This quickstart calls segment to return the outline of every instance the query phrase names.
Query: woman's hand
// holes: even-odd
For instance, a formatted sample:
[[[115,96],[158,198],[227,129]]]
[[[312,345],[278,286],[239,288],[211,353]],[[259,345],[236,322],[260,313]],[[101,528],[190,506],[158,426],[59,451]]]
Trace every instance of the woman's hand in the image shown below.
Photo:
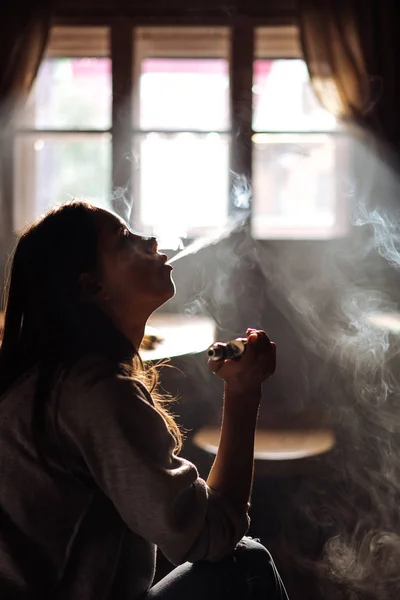
[[[270,341],[266,333],[262,330],[248,329],[246,333],[247,337],[247,343],[244,353],[238,358],[234,359],[217,361],[209,360],[208,364],[211,371],[212,371],[224,380],[227,388],[232,392],[236,394],[246,394],[259,391],[263,381],[272,376],[275,371],[276,365],[276,345]]]
[[[222,424],[219,444],[216,458],[207,480],[209,487],[219,492],[240,512],[246,513],[251,494],[254,464],[254,447],[256,426],[261,395],[261,383],[275,372],[276,348],[264,331],[248,329],[246,333],[247,337],[247,342],[244,353],[237,359],[221,361],[209,361],[209,368],[225,381],[224,406],[222,414]]]

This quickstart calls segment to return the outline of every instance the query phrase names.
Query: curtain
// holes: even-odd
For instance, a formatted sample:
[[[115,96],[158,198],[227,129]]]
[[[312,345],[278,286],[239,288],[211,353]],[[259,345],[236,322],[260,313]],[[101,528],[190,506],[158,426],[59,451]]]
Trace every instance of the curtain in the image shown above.
[[[0,30],[0,125],[2,130],[10,124],[15,108],[25,100],[35,79],[45,50],[50,28],[51,0],[32,0],[28,2],[21,0],[13,0],[12,8],[2,12]]]
[[[299,17],[302,47],[314,89],[323,106],[336,115],[367,128],[384,141],[400,149],[400,60],[400,18],[396,16],[397,0],[298,0]]]
[[[1,11],[0,30],[0,252],[0,278],[2,274],[4,257],[9,248],[13,238],[12,225],[12,189],[13,185],[12,156],[13,149],[11,125],[17,109],[27,97],[37,74],[46,46],[50,29],[51,15],[51,0],[12,0],[11,5]]]

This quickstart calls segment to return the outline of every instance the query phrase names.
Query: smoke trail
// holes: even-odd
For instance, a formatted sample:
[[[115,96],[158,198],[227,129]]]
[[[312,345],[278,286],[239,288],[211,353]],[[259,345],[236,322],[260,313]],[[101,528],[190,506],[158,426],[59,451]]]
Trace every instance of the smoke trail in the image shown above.
[[[252,190],[246,177],[237,173],[231,172],[232,189],[231,194],[231,204],[237,209],[227,221],[222,231],[218,230],[213,233],[197,239],[171,259],[169,262],[171,264],[191,254],[195,254],[201,250],[210,246],[221,242],[229,237],[236,231],[240,230],[244,225],[249,216],[251,204]]]
[[[132,205],[132,200],[129,195],[127,187],[123,188],[121,187],[115,189],[112,195],[111,200],[111,206],[115,213],[127,223],[129,224],[131,219]]]
[[[195,240],[171,259],[168,264],[174,263],[189,255],[197,253],[204,248],[208,248],[213,245],[218,244],[223,240],[228,238],[230,236],[243,225],[243,219],[241,216],[236,218],[234,216],[225,227],[223,231],[217,231],[207,236],[201,237]]]
[[[280,352],[281,386],[288,377],[284,370],[290,348],[280,341],[279,329],[284,325],[300,346],[296,348],[298,365],[306,384],[294,392],[305,396],[300,404],[320,408],[329,419],[335,432],[337,444],[333,452],[320,458],[321,470],[314,477],[304,478],[293,501],[291,514],[287,514],[285,531],[291,548],[297,550],[296,565],[312,570],[321,582],[321,596],[325,599],[362,599],[377,600],[400,597],[400,437],[400,337],[387,328],[380,326],[379,314],[396,316],[399,309],[400,228],[398,204],[400,196],[399,171],[393,159],[376,146],[357,143],[353,154],[360,167],[348,189],[353,209],[353,229],[346,239],[297,244],[295,252],[291,243],[270,244],[253,240],[246,224],[231,231],[220,244],[213,240],[213,246],[200,277],[203,302],[191,301],[190,306],[200,311],[202,304],[211,315],[216,315],[221,328],[230,328],[235,319],[248,318],[251,310],[255,322],[268,330],[273,329],[275,315],[283,316],[273,332]],[[247,283],[242,293],[238,286],[237,270]],[[248,285],[250,268],[255,273],[253,290]],[[240,302],[246,302],[246,315],[242,318]],[[298,531],[310,532],[299,540]],[[293,368],[289,377],[296,377]],[[240,299],[232,306],[235,296]]]
[[[396,269],[400,266],[400,228],[397,211],[390,207],[394,197],[399,198],[400,187],[397,172],[385,157],[379,157],[372,147],[358,147],[355,152],[362,156],[363,179],[357,181],[352,194],[357,203],[354,207],[354,226],[361,229],[353,231],[349,239],[320,245],[318,256],[313,256],[309,247],[301,256],[286,249],[279,253],[279,260],[257,243],[260,268],[274,284],[270,300],[277,302],[310,354],[307,376],[310,383],[310,394],[329,416],[338,440],[335,451],[322,459],[328,477],[311,478],[303,483],[296,500],[298,506],[304,507],[302,518],[309,531],[318,531],[325,543],[320,549],[323,561],[317,551],[313,568],[321,577],[324,598],[393,598],[400,595],[400,573],[398,569],[400,553],[400,517],[398,513],[400,494],[400,375],[399,363],[400,340],[387,329],[376,326],[373,316],[380,313],[393,314],[398,310],[398,292],[395,296],[390,285],[382,286],[386,279],[397,281]],[[299,557],[306,554],[300,543]],[[327,578],[332,581],[332,588],[327,587]],[[312,267],[304,269],[304,260]],[[373,180],[365,178],[369,171]]]

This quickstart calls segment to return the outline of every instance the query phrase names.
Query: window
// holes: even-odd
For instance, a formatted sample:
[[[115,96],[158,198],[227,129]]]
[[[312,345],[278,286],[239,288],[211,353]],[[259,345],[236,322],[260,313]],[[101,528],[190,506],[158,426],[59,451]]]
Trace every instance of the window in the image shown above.
[[[313,92],[305,63],[301,58],[300,45],[295,27],[281,28],[279,39],[275,28],[261,28],[257,30],[255,41],[255,59],[253,69],[253,200],[252,231],[255,238],[320,238],[333,237],[343,232],[343,220],[341,200],[337,184],[342,166],[343,148],[344,144],[339,125],[334,117],[320,106]]]
[[[107,205],[111,196],[111,61],[109,57],[108,32],[106,28],[75,28],[67,32],[62,28],[54,28],[48,52],[42,64],[33,90],[21,118],[19,131],[15,145],[15,179],[14,226],[19,230],[50,207],[58,205],[75,196],[94,198],[100,203]],[[65,46],[68,40],[75,41],[75,46]]]
[[[33,91],[20,121],[16,137],[14,223],[17,230],[52,206],[74,197],[94,198],[100,205],[118,207],[117,195],[126,200],[123,214],[137,230],[158,235],[164,247],[174,246],[179,238],[194,238],[223,230],[231,214],[248,206],[232,199],[232,182],[241,178],[241,173],[232,173],[232,158],[240,145],[242,153],[251,153],[253,199],[251,209],[252,234],[257,238],[325,238],[340,235],[346,230],[346,211],[336,180],[345,168],[347,146],[343,130],[333,117],[321,108],[312,90],[295,27],[265,27],[248,30],[254,35],[254,63],[244,67],[253,70],[253,80],[244,91],[244,98],[253,99],[253,109],[245,99],[240,117],[247,140],[233,132],[230,107],[235,100],[232,84],[236,66],[230,52],[232,32],[229,27],[127,26],[128,46],[132,52],[116,52],[111,27],[55,27]],[[129,81],[124,105],[113,103],[122,77],[122,88]],[[123,163],[124,167],[119,174],[116,165]]]
[[[135,31],[135,77],[138,99],[134,108],[134,160],[136,167],[133,196],[133,219],[143,231],[156,233],[161,239],[169,238],[194,237],[225,226],[228,215],[230,123],[229,112],[229,31],[223,28],[141,28]]]

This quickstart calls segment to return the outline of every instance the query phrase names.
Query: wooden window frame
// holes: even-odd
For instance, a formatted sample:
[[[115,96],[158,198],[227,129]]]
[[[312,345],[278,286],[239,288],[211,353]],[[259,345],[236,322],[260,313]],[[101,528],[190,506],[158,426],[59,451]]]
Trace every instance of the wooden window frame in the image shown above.
[[[261,52],[272,58],[281,58],[301,57],[299,50],[293,43],[293,18],[287,16],[261,19],[245,15],[237,15],[227,18],[182,19],[174,18],[101,17],[74,18],[66,17],[58,19],[54,25],[52,51],[54,56],[65,56],[65,47],[69,45],[69,56],[83,55],[78,41],[70,37],[63,40],[62,27],[75,27],[81,31],[89,32],[87,50],[87,55],[97,52],[97,56],[110,56],[112,63],[112,122],[109,130],[93,131],[52,131],[31,130],[24,133],[72,135],[76,133],[90,135],[109,132],[112,137],[112,190],[124,189],[131,197],[133,172],[131,160],[121,160],[121,157],[132,157],[132,137],[135,133],[133,114],[135,109],[135,76],[139,57],[135,55],[135,29],[167,26],[200,28],[207,27],[228,27],[230,31],[230,47],[229,52],[231,135],[230,174],[243,174],[251,186],[252,172],[252,137],[254,133],[252,126],[252,92],[254,59],[260,52],[260,48],[256,48],[256,29],[262,25],[269,26],[271,32],[275,30],[280,40],[280,49],[277,50],[277,37],[270,39],[270,48]],[[10,189],[10,175],[3,186],[3,214],[6,220],[5,227],[12,227],[14,199]],[[109,35],[109,55],[103,41],[97,39],[93,28],[107,28]],[[11,151],[7,158],[8,173],[13,173],[15,166]],[[228,211],[232,212],[237,209],[231,204]],[[234,175],[231,175],[231,186],[234,186]],[[14,136],[25,131],[21,130],[15,131]]]

